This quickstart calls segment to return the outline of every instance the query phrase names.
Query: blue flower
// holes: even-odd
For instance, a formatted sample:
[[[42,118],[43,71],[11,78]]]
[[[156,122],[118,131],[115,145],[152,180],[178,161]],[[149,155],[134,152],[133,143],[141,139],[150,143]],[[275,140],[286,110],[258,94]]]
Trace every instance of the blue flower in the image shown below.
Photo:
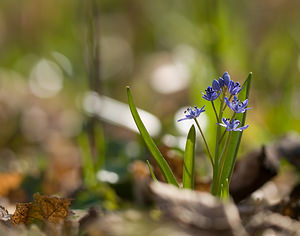
[[[210,86],[205,90],[206,92],[206,94],[205,94],[202,92],[201,92],[204,96],[201,97],[205,99],[208,101],[212,101],[216,100],[219,96],[221,92],[221,90],[218,95],[217,92]]]
[[[228,87],[228,91],[229,91],[231,95],[237,95],[243,88],[244,87],[240,88],[240,86],[239,82],[234,83],[232,80],[228,83],[230,84],[226,87]]]
[[[179,119],[178,122],[185,120],[192,119],[196,119],[201,113],[205,111],[204,109],[205,105],[200,109],[198,107],[194,107],[194,109],[191,107],[190,107],[183,113],[189,113],[185,115],[185,118]]]
[[[220,83],[215,79],[216,80],[213,80],[212,84],[212,88],[216,91],[220,91],[221,89]]]
[[[225,85],[228,87],[231,80],[230,75],[229,76],[228,72],[225,72],[222,77]]]
[[[244,100],[246,101],[240,102],[240,99],[239,101],[235,95],[234,98],[232,102],[232,104],[226,96],[225,98],[225,102],[229,108],[235,112],[236,113],[244,113],[245,111],[251,109],[249,108],[245,108],[248,104],[248,99]]]
[[[218,81],[221,88],[225,86],[225,83],[223,78],[219,77],[219,80]]]
[[[233,121],[229,121],[231,120],[229,119],[222,118],[222,122],[224,123],[217,123],[217,124],[226,128],[226,131],[240,131],[244,130],[250,126],[248,125],[244,126],[239,128],[236,128],[240,125],[240,121],[235,119]]]

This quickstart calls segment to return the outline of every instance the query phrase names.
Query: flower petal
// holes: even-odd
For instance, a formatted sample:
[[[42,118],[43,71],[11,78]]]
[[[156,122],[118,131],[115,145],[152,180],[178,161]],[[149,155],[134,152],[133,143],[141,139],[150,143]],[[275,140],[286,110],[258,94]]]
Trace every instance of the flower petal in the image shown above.
[[[238,120],[234,120],[232,123],[233,129],[235,129],[240,125],[240,121]]]
[[[221,88],[222,87],[225,85],[224,79],[220,77],[219,77],[218,81]]]
[[[204,111],[205,105],[200,109],[201,113],[205,111],[205,109]]]
[[[226,128],[228,126],[221,123],[215,123],[218,125],[222,126]]]
[[[181,121],[191,119],[187,117],[186,117],[178,120],[176,121],[179,122]]]
[[[226,96],[225,99],[224,99],[227,106],[234,111],[235,111],[235,110],[232,104]]]
[[[247,99],[242,102],[241,103],[243,108],[245,108],[248,104],[248,99]]]
[[[222,88],[221,87],[218,81],[217,80],[213,80],[212,84],[212,88],[216,91],[218,91]]]
[[[228,88],[228,86],[231,80],[230,77],[231,76],[227,73],[229,72],[225,72],[222,77],[224,79],[224,83]]]
[[[224,118],[222,118],[222,122],[227,126],[230,124],[228,119]]]
[[[248,125],[241,127],[233,130],[237,131],[242,131],[249,127],[249,125]]]

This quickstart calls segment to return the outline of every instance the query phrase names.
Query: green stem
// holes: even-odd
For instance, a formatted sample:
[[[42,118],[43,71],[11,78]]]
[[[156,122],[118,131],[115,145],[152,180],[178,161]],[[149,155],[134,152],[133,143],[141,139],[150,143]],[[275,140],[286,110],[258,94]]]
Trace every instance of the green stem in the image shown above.
[[[212,166],[214,166],[214,164],[211,153],[210,152],[208,145],[203,132],[196,118],[194,118],[196,124],[200,132],[204,142],[209,156]]]
[[[226,129],[225,129],[220,139],[219,140],[219,144],[220,144],[222,140],[225,135],[226,131]]]
[[[228,134],[224,149],[221,155],[220,160],[221,158],[221,163],[220,170],[218,174],[217,185],[217,190],[216,192],[218,193],[220,178],[222,174],[223,169],[225,161],[226,153],[228,149],[230,139],[232,131]]]
[[[216,142],[215,151],[214,165],[213,172],[213,180],[211,188],[211,191],[212,195],[216,195],[217,194],[216,189],[216,183],[219,167],[219,146],[220,146],[218,141],[219,141],[220,134],[221,130],[221,126],[217,126]],[[223,90],[223,93],[219,110],[219,120],[221,120],[223,113],[223,107],[225,95],[226,91]]]
[[[215,108],[214,103],[212,100],[211,103],[215,114],[216,116],[217,122],[219,123],[220,122]]]

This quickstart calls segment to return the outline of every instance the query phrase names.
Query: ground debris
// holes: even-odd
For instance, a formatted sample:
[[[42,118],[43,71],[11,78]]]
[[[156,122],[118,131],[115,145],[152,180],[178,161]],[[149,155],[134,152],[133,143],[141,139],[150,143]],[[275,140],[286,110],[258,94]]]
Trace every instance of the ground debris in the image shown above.
[[[293,220],[289,217],[276,213],[272,213],[271,211],[261,211],[256,214],[251,217],[251,218],[245,226],[245,227],[247,231],[251,235],[268,235],[285,236],[300,235],[300,222]]]
[[[237,161],[233,174],[230,185],[230,193],[233,198],[235,202],[239,202],[252,194],[253,192],[261,187],[275,176],[277,175],[279,168],[280,160],[285,159],[293,165],[298,168],[300,168],[300,139],[299,135],[293,134],[287,134],[280,139],[276,142],[265,146],[248,154],[243,158]]]
[[[241,224],[241,222],[237,208],[232,202],[223,203],[213,196],[207,193],[196,192],[189,190],[181,190],[173,186],[161,183],[152,183],[151,188],[155,196],[155,200],[157,204],[161,209],[164,215],[179,223],[184,227],[195,231],[195,235],[219,235],[221,232],[223,236],[228,235],[247,235]]]
[[[126,210],[111,212],[106,213],[97,219],[95,220],[84,229],[85,235],[94,236],[104,235],[107,236],[139,236],[143,235],[164,236],[186,236],[197,235],[194,231],[190,229],[186,229],[173,222],[161,217],[158,218],[151,216],[151,210],[150,212],[139,209],[135,209],[131,208]]]
[[[5,221],[10,220],[10,215],[6,209],[5,207],[4,209],[4,207],[0,205],[0,221]]]

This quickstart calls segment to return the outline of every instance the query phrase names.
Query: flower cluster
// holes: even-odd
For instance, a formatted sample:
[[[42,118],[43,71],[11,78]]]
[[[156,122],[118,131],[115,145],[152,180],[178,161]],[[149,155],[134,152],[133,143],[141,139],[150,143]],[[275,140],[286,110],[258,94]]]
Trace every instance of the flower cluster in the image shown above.
[[[208,101],[211,101],[214,108],[215,109],[213,102],[219,97],[223,91],[224,96],[223,96],[225,104],[235,113],[243,113],[251,108],[246,108],[248,104],[248,99],[241,101],[236,97],[243,88],[239,82],[234,82],[231,78],[227,71],[217,80],[213,80],[212,85],[208,87],[205,91],[205,93],[201,92],[204,95],[201,97]],[[241,131],[247,128],[248,125],[238,128],[237,128],[241,121],[232,118],[231,120],[223,118],[221,123],[216,123],[226,128],[227,131]],[[205,111],[204,106],[200,109],[194,106],[195,109],[189,108],[184,112],[187,113],[184,118],[177,121],[180,121],[191,119],[196,119],[201,113]],[[225,96],[228,90],[230,97],[228,98]],[[230,100],[233,95],[234,97],[232,101]],[[216,114],[218,122],[218,116]]]
[[[227,87],[229,86],[230,80],[231,82],[230,75],[227,73],[229,72],[225,72],[221,78],[220,76],[218,80],[215,79],[212,84],[212,85],[214,89],[214,90],[218,91],[222,89],[222,88],[226,86]]]
[[[202,94],[202,98],[210,103],[215,114],[217,129],[215,143],[215,151],[212,153],[200,124],[197,119],[206,109],[205,104],[200,108],[196,107],[188,107],[183,118],[179,119],[178,122],[186,120],[192,120],[195,124],[192,125],[188,133],[184,155],[184,165],[182,177],[182,187],[194,189],[195,161],[195,151],[196,137],[195,126],[197,127],[204,143],[201,143],[206,150],[213,170],[211,189],[211,194],[222,199],[228,199],[229,195],[229,187],[230,181],[235,164],[240,142],[234,141],[241,138],[241,133],[236,133],[233,136],[233,132],[242,132],[250,126],[235,118],[241,117],[245,118],[245,113],[248,109],[248,98],[241,102],[238,98],[244,97],[245,92],[249,93],[249,86],[251,82],[252,74],[250,71],[247,79],[244,84],[246,88],[242,91],[243,87],[239,83],[232,80],[226,71],[219,79],[215,79],[209,87]],[[130,109],[139,130],[145,142],[164,176],[167,183],[180,187],[170,167],[152,140],[141,120],[135,107],[133,101],[129,88],[127,88],[127,92]],[[227,107],[226,113],[232,113],[230,119],[224,118],[224,112]],[[156,180],[156,178],[148,161],[148,166],[153,179]],[[218,106],[219,114],[217,111],[216,106]],[[243,94],[239,94],[241,90]]]
[[[213,156],[200,124],[197,119],[204,111],[204,106],[200,109],[197,107],[189,107],[185,112],[185,117],[177,121],[180,121],[193,119],[200,132],[210,161],[213,168],[213,176],[211,188],[211,193],[216,196],[225,199],[229,196],[229,185],[232,172],[230,171],[234,169],[237,151],[239,147],[239,142],[231,142],[232,134],[234,132],[241,132],[248,128],[250,125],[245,125],[239,120],[235,118],[236,114],[244,113],[251,108],[247,108],[248,104],[248,98],[242,101],[238,99],[238,95],[243,88],[239,82],[235,82],[231,79],[229,74],[226,71],[218,80],[214,79],[212,83],[205,91],[205,93],[202,92],[202,98],[210,102],[216,117],[218,128],[216,134],[216,142],[214,156]],[[224,117],[224,112],[227,107],[232,114],[230,119]],[[248,91],[252,73],[250,73],[245,84]],[[188,139],[194,129],[194,126],[192,126],[188,135]],[[215,104],[219,105],[219,114],[216,109]],[[191,158],[187,153],[185,160]],[[187,141],[186,150],[190,148]],[[226,128],[221,133],[221,127]],[[244,97],[240,93],[239,98]],[[226,140],[222,141],[225,136]],[[246,117],[240,115],[238,117]]]

